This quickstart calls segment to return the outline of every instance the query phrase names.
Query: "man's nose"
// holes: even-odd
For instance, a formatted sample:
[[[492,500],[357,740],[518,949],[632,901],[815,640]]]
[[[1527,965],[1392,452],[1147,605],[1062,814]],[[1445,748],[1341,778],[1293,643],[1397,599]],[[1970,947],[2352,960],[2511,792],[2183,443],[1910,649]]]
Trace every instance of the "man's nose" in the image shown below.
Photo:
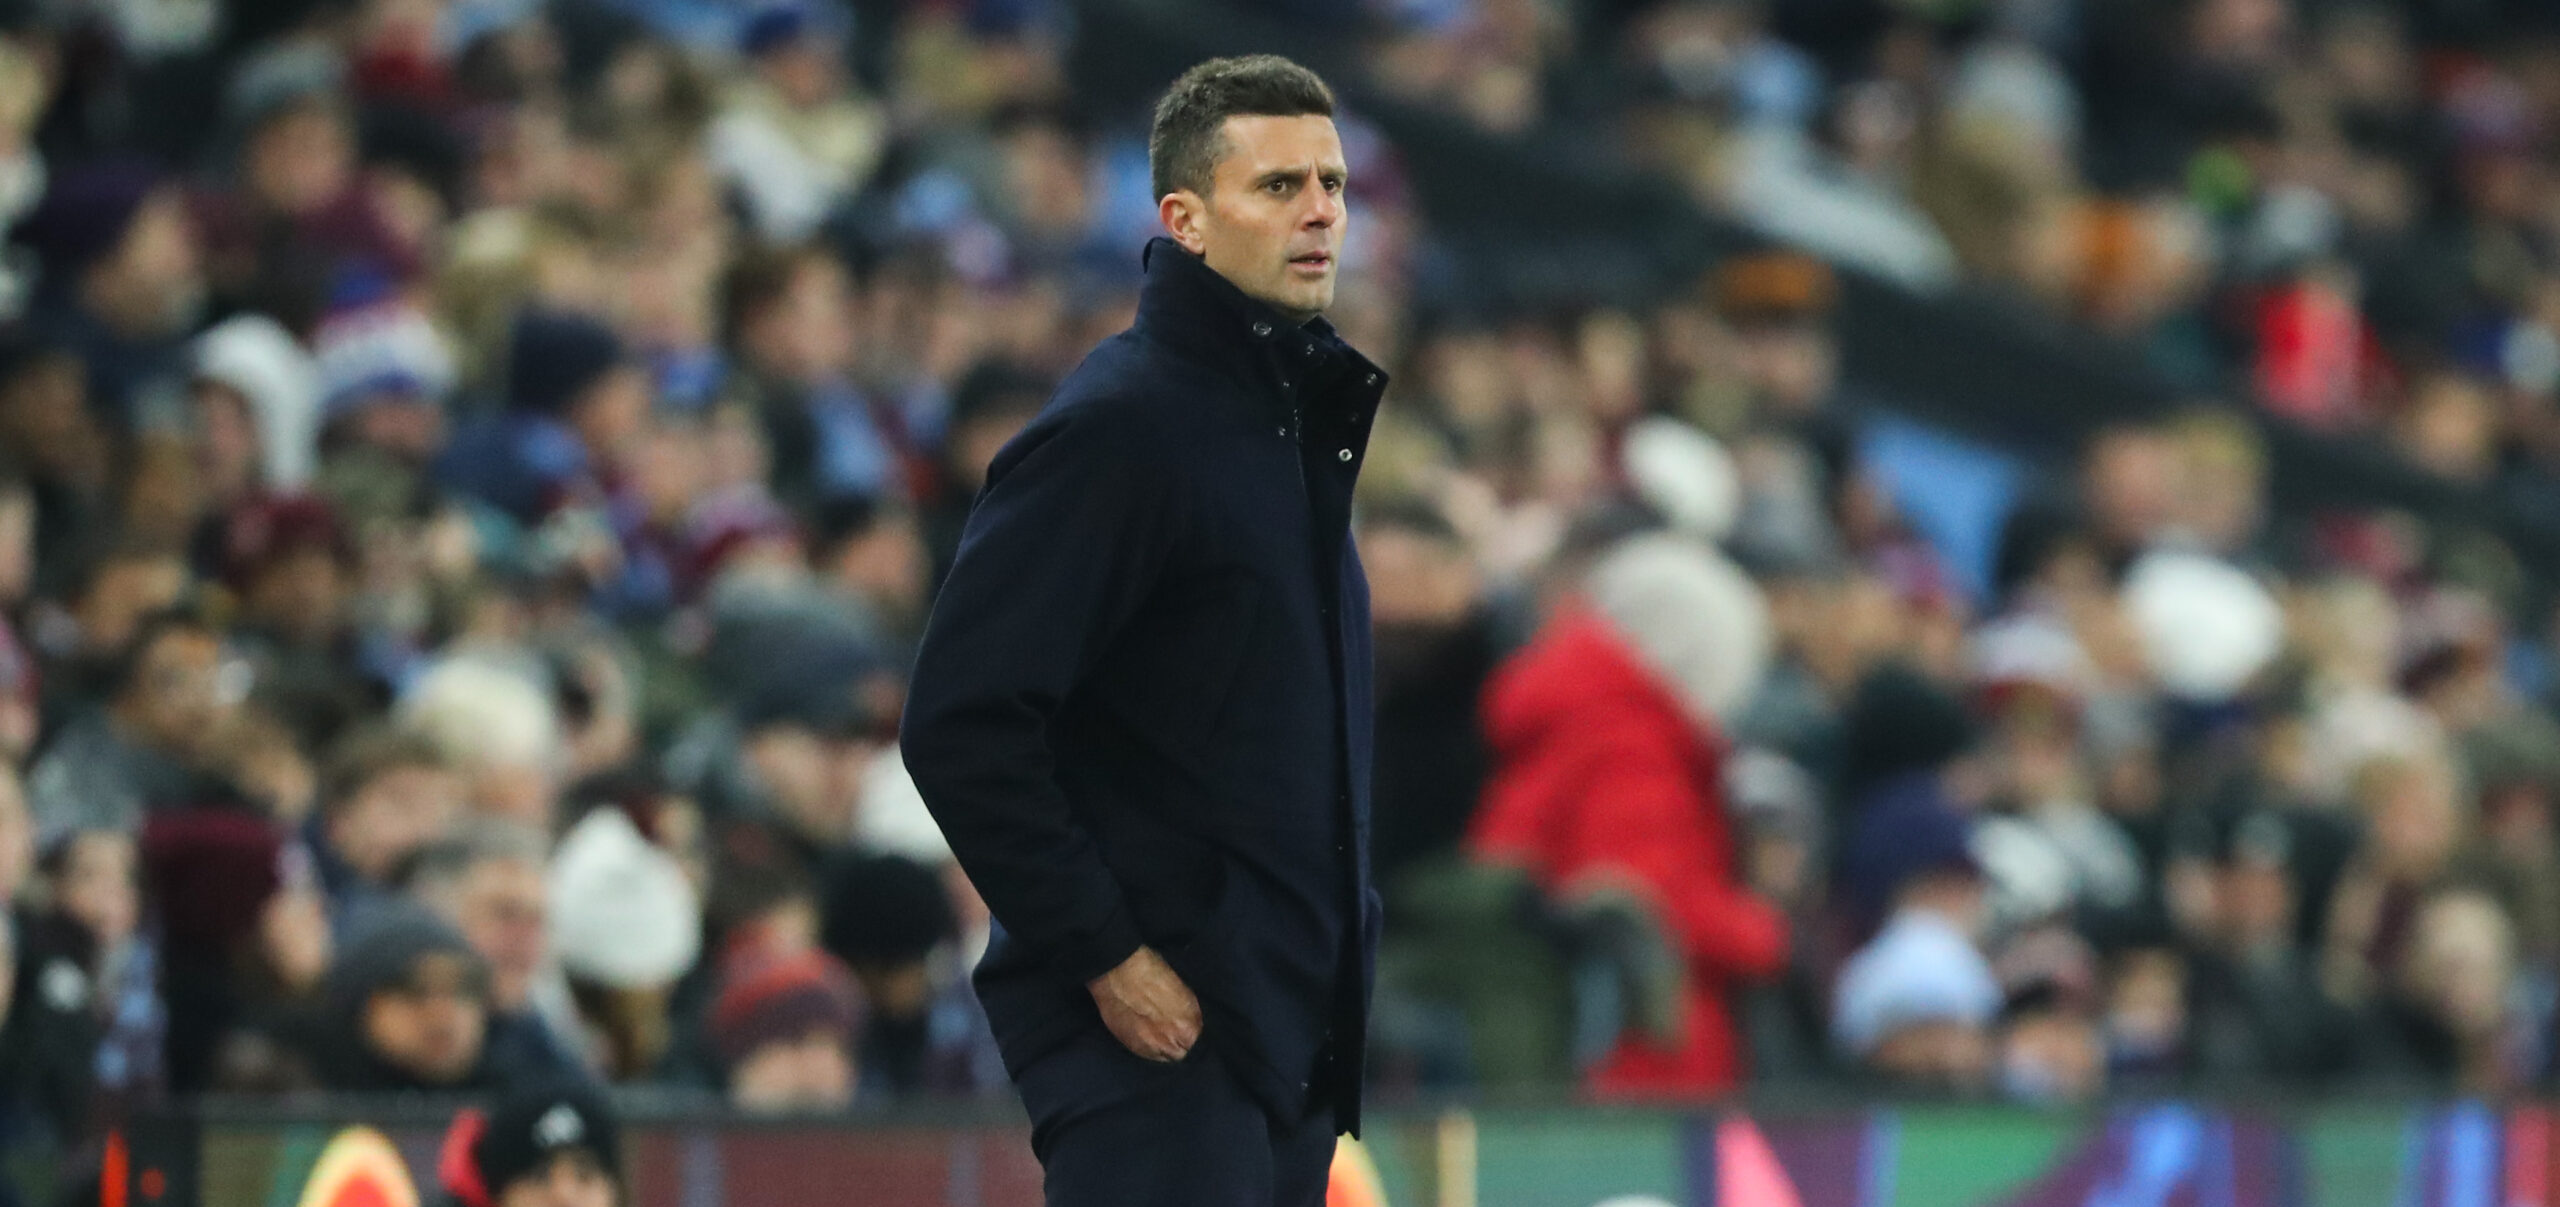
[[[1344,210],[1340,194],[1319,187],[1312,192],[1313,200],[1305,214],[1303,223],[1307,228],[1321,229],[1335,224],[1341,220]]]

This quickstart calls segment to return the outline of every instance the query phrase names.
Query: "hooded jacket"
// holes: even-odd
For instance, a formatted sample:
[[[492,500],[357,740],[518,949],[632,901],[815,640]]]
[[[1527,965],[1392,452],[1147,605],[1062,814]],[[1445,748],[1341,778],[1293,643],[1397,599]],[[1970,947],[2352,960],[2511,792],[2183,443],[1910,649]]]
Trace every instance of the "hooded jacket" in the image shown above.
[[[1686,955],[1682,1042],[1672,1047],[1641,1037],[1626,1039],[1592,1074],[1593,1088],[1618,1097],[1717,1092],[1737,1086],[1745,1072],[1731,995],[1739,986],[1776,976],[1787,959],[1790,932],[1781,912],[1746,890],[1723,784],[1726,751],[1716,720],[1741,702],[1767,661],[1766,612],[1749,580],[1704,549],[1674,536],[1643,536],[1624,543],[1595,567],[1584,599],[1558,614],[1537,639],[1496,671],[1483,712],[1496,765],[1469,841],[1477,856],[1525,866],[1551,894],[1603,879],[1631,883],[1649,898]]]
[[[457,955],[477,966],[480,958],[458,933],[424,909],[397,903],[350,924],[355,933],[330,969],[325,982],[326,1021],[331,1029],[324,1054],[324,1072],[331,1090],[362,1093],[470,1093],[498,1088],[502,1080],[488,1056],[486,1036],[474,1067],[455,1083],[439,1085],[425,1082],[409,1071],[391,1065],[372,1050],[363,1031],[367,1004],[376,994],[405,980],[418,960],[436,954]]]

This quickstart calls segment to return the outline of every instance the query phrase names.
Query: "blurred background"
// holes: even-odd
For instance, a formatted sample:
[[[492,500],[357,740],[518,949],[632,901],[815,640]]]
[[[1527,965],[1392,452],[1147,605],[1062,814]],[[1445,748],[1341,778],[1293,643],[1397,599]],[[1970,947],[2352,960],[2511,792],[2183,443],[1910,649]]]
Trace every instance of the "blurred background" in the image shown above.
[[[159,1137],[201,1202],[290,1202],[316,1126],[442,1119],[451,1104],[551,1075],[603,1082],[647,1128],[630,1201],[711,1206],[874,1188],[879,1203],[1028,1202],[1006,1083],[965,980],[989,922],[905,777],[894,748],[906,664],[988,461],[1096,340],[1127,325],[1148,234],[1147,108],[1179,70],[1211,54],[1279,51],[1337,88],[1354,204],[1336,323],[1394,376],[1354,520],[1376,596],[1379,701],[1376,863],[1389,908],[1370,1074],[1384,1184],[1398,1202],[1574,1203],[1635,1191],[1698,1204],[2061,1203],[2138,1182],[2161,1203],[2553,1202],[2550,1118],[2428,1103],[2533,1100],[2560,1071],[2560,11],[2531,0],[0,0],[0,896],[10,904],[0,1048],[0,1202],[123,1202],[127,1142]]]

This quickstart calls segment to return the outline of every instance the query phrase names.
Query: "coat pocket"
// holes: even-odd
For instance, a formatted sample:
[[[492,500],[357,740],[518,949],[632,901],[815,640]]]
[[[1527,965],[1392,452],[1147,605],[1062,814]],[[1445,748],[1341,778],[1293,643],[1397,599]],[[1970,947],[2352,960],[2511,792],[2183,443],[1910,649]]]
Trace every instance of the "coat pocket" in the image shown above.
[[[1164,952],[1167,961],[1193,991],[1205,1000],[1224,1000],[1233,984],[1237,942],[1243,928],[1244,893],[1227,855],[1214,853],[1208,894],[1196,916],[1198,922]]]

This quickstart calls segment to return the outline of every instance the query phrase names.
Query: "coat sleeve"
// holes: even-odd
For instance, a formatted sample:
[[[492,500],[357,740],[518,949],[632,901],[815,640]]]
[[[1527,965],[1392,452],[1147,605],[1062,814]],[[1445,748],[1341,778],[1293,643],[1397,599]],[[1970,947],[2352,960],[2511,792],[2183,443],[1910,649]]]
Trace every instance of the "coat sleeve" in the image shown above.
[[[1723,800],[1698,792],[1678,753],[1651,742],[1628,740],[1596,744],[1580,764],[1579,802],[1557,836],[1571,853],[1566,877],[1607,868],[1630,874],[1653,894],[1667,924],[1694,963],[1730,981],[1756,981],[1775,975],[1786,965],[1790,930],[1782,913],[1740,883]]]
[[[1150,454],[1142,426],[1087,407],[1083,413],[1038,424],[999,456],[967,527],[918,654],[901,734],[903,755],[921,795],[965,870],[1012,941],[1080,984],[1116,967],[1142,945],[1121,888],[1057,782],[1049,734],[1058,710],[1143,603],[1160,575],[1177,530],[1169,463]]]

